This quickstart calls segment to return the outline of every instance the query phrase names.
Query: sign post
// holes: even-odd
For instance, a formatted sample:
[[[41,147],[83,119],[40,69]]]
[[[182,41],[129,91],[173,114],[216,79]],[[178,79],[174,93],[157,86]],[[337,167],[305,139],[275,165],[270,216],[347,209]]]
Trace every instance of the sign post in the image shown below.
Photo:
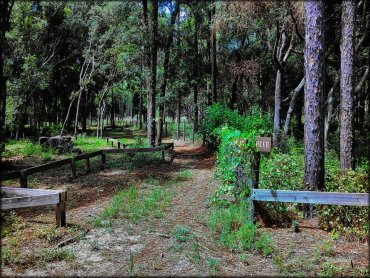
[[[267,153],[271,152],[271,137],[256,137],[256,147],[258,148],[259,152],[263,152]]]
[[[271,137],[256,137],[256,146],[258,150],[258,152],[254,153],[252,157],[251,158],[251,169],[252,177],[250,187],[252,193],[253,189],[257,189],[259,184],[259,180],[260,160],[261,152],[263,152],[267,153],[271,152]],[[252,197],[250,197],[250,219],[256,220],[255,219],[255,209]]]

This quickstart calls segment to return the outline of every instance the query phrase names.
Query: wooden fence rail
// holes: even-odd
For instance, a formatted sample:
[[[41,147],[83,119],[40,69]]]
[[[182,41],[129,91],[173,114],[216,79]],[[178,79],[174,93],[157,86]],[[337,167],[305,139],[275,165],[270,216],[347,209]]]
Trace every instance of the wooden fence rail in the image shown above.
[[[261,189],[252,189],[252,200],[255,201],[283,202],[299,203],[318,204],[344,205],[353,206],[369,206],[369,194],[365,193],[350,193],[328,192],[304,191],[279,190]]]
[[[351,206],[369,206],[370,193],[354,193],[332,192],[306,191],[283,190],[263,189],[258,189],[260,168],[260,153],[258,152],[252,156],[251,163],[251,168],[252,176],[250,181],[248,181],[248,186],[251,191],[251,197],[248,199],[250,207],[250,213],[251,219],[254,219],[255,210],[253,201],[276,202],[303,203],[308,204],[344,205]]]
[[[55,216],[56,214],[56,226],[59,227],[66,226],[66,208],[65,204],[67,196],[67,192],[60,190],[55,190],[33,189],[20,188],[4,187],[0,187],[1,197],[1,210],[30,207],[38,206],[51,205],[56,205]]]
[[[20,179],[20,184],[22,188],[28,188],[28,176],[32,174],[42,172],[46,170],[57,168],[64,165],[71,165],[71,169],[73,178],[77,177],[76,176],[76,161],[85,160],[85,168],[88,173],[90,170],[90,159],[97,156],[101,156],[102,168],[104,168],[106,163],[106,154],[119,153],[126,153],[130,154],[150,152],[162,152],[162,159],[164,161],[165,151],[174,148],[174,143],[167,143],[162,146],[146,148],[137,148],[115,149],[104,149],[97,151],[89,153],[79,155],[72,158],[68,158],[40,165],[14,172],[3,174],[1,174],[0,181],[3,181],[15,179]],[[174,158],[172,156],[171,160]]]

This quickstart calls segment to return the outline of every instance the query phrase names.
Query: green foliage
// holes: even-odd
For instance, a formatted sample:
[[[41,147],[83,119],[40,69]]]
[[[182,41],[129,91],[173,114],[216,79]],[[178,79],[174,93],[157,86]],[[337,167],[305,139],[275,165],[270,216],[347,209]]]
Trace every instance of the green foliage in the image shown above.
[[[328,256],[326,257],[334,256],[335,253],[333,248],[334,244],[334,240],[330,238],[330,239],[325,240],[318,245],[317,252],[322,256]]]
[[[296,233],[299,232],[299,223],[295,220],[293,220],[292,223],[291,228],[292,226],[292,231]]]
[[[262,155],[260,162],[260,171],[259,188],[263,189],[298,190],[303,190],[304,160],[302,149],[290,143],[289,153],[282,153],[274,149],[269,155]],[[269,219],[269,222],[281,225],[291,225],[291,216],[290,209],[295,209],[295,205],[287,205],[286,203],[274,202],[265,202],[260,205],[265,209],[266,212],[264,216]]]
[[[51,149],[44,150],[42,151],[41,156],[41,157],[44,162],[50,161],[54,158],[53,157],[57,155],[57,151],[53,149],[49,148]]]
[[[176,181],[186,181],[192,178],[193,174],[192,174],[191,170],[187,169],[185,170],[184,170],[178,173],[175,178]]]
[[[214,201],[218,201],[223,194],[232,194],[238,200],[249,195],[249,189],[246,181],[251,179],[250,164],[250,159],[255,151],[255,132],[247,133],[243,133],[237,130],[227,127],[223,127],[219,129],[216,129],[215,133],[220,139],[219,149],[217,154],[216,171],[216,176],[221,180],[221,185],[216,192]]]
[[[220,262],[220,259],[219,259],[208,257],[207,259],[207,263],[210,268],[215,271]]]
[[[87,136],[85,135],[80,135],[82,136],[78,136],[76,140],[74,140],[74,143],[75,147],[79,148],[84,152],[91,152],[99,150],[107,147],[107,144],[105,139]]]
[[[214,206],[210,213],[208,221],[208,226],[210,230],[219,242],[224,246],[231,250],[239,251],[255,249],[260,251],[265,256],[271,254],[272,250],[270,236],[266,233],[259,234],[257,230],[257,225],[252,222],[249,218],[249,210],[248,205],[244,202],[237,204],[232,204],[226,207],[220,207]]]
[[[277,151],[272,151],[269,156],[265,156],[261,159],[260,168],[260,188],[264,189],[297,190],[303,190],[304,159],[303,152],[293,151],[289,154],[285,154]]]
[[[20,256],[19,253],[13,250],[7,249],[9,248],[2,247],[1,254],[1,260],[2,264],[7,265],[16,264],[20,260]]]
[[[19,155],[23,157],[36,156],[40,155],[42,152],[42,148],[39,144],[35,143],[28,139],[24,139],[20,140],[10,140],[7,142],[5,152],[4,152],[2,157],[7,158]]]
[[[356,238],[365,239],[368,235],[369,228],[368,217],[368,208],[366,207],[345,206],[323,205],[319,211],[319,222],[321,227],[326,230],[334,230],[338,233],[348,236],[350,238]],[[355,171],[350,171],[342,172],[337,168],[328,168],[326,172],[326,191],[361,193],[369,193],[368,180],[368,175],[366,169],[365,168],[360,168]]]
[[[94,222],[94,226],[105,227],[111,227],[114,219],[124,218],[132,221],[137,222],[150,216],[157,218],[162,218],[165,210],[168,206],[170,199],[169,193],[158,186],[153,186],[150,191],[145,194],[139,194],[137,187],[132,184],[127,190],[117,193],[112,199],[110,207],[106,209],[103,213],[96,218]]]
[[[134,141],[131,145],[130,143],[130,147],[134,148],[149,147],[148,142],[147,144],[147,140],[144,140],[146,139],[140,136],[135,136]]]
[[[331,262],[325,262],[320,265],[320,276],[325,277],[336,277],[341,276],[342,268],[336,266]]]
[[[60,235],[57,229],[55,229],[54,225],[52,225],[45,228],[40,228],[35,230],[34,233],[35,237],[40,238],[38,239],[43,239],[49,242],[52,242],[58,239]]]
[[[259,136],[267,135],[271,133],[272,129],[272,122],[269,116],[267,115],[261,117],[258,115],[253,115],[245,116],[239,115],[237,111],[229,109],[223,106],[219,102],[206,108],[206,116],[203,122],[203,129],[206,135],[206,139],[212,142],[216,142],[218,135],[214,132],[224,126],[227,126],[233,129],[248,133],[253,132]]]
[[[98,251],[100,248],[100,246],[98,240],[93,240],[89,242],[90,248],[90,250],[94,251]]]
[[[177,241],[182,242],[186,242],[192,239],[194,236],[191,231],[190,227],[184,226],[177,226],[173,232],[173,235]]]
[[[44,136],[54,136],[59,135],[60,131],[62,127],[62,124],[58,123],[56,123],[48,124],[44,123],[41,128],[41,135]]]
[[[73,261],[76,257],[74,253],[71,250],[63,248],[59,248],[55,247],[57,248],[50,248],[42,250],[40,253],[36,254],[36,262],[39,267],[44,268],[46,263],[48,262],[61,261],[65,261],[69,262]]]
[[[272,254],[272,242],[270,234],[266,232],[262,232],[259,237],[259,238],[256,239],[255,244],[255,248],[261,252],[264,256],[267,256]]]

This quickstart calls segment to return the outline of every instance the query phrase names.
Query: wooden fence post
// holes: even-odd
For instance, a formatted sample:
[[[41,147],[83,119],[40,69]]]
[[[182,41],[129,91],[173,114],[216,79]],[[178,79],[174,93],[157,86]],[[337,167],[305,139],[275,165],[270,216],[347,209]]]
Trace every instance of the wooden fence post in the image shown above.
[[[186,124],[184,119],[183,126],[183,139],[185,142],[185,136],[186,138],[185,134],[185,130]]]
[[[76,178],[77,174],[76,173],[76,163],[75,158],[71,158],[71,163],[72,177],[75,178]]]
[[[85,170],[88,172],[90,172],[90,160],[91,159],[87,158],[85,160]]]
[[[108,137],[106,138],[107,144],[108,146],[109,143],[109,138]]]
[[[20,184],[22,188],[27,188],[28,186],[27,174],[27,170],[24,170],[20,171]]]
[[[118,141],[117,146],[118,144],[118,149],[120,149],[120,141]]]
[[[250,197],[250,219],[254,221],[253,222],[255,221],[255,208],[252,197],[252,191],[253,189],[257,189],[259,184],[259,179],[260,159],[260,152],[255,152],[257,153],[251,154],[251,175],[252,177],[250,187],[251,196]]]
[[[65,204],[67,196],[66,197],[66,192],[60,192],[59,195],[59,204],[56,205],[56,226],[57,228],[66,226],[66,204]]]
[[[163,151],[161,152],[162,160],[163,161],[165,161],[165,151]]]
[[[105,169],[106,159],[106,154],[102,153],[101,156],[101,160],[102,166],[101,164],[101,169]]]
[[[112,139],[111,145],[112,143],[112,147],[114,147],[114,143]]]
[[[195,128],[195,124],[193,121],[192,130],[192,144],[194,144],[195,140],[195,135],[194,134]]]

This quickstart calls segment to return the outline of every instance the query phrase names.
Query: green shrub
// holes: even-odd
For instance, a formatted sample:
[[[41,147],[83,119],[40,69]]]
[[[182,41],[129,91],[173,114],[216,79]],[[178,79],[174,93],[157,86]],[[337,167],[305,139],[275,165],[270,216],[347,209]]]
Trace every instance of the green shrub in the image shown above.
[[[203,130],[205,133],[207,140],[213,143],[217,143],[217,134],[214,132],[224,126],[227,126],[233,129],[238,130],[242,132],[254,132],[258,135],[266,135],[271,134],[272,128],[272,121],[270,116],[266,115],[262,116],[254,114],[248,115],[247,116],[239,115],[237,111],[231,110],[220,104],[216,103],[206,108],[205,115],[206,113],[205,119],[202,124]]]
[[[84,152],[90,152],[99,150],[103,148],[106,148],[107,146],[106,140],[101,138],[91,137],[83,135],[82,136],[78,136],[76,140],[74,140],[74,143],[75,147],[79,148]]]
[[[155,218],[159,218],[163,217],[165,211],[170,201],[170,196],[168,192],[157,186],[155,186],[146,194],[139,194],[137,187],[132,185],[126,190],[119,192],[112,198],[111,205],[98,216],[94,221],[94,225],[100,227],[111,227],[114,219],[123,218],[137,222],[150,216],[154,216]]]
[[[319,210],[319,219],[320,227],[326,230],[334,230],[337,232],[347,236],[350,238],[354,238],[365,239],[368,235],[369,228],[368,219],[368,207],[345,206],[323,205]],[[347,171],[342,174],[338,168],[328,168],[326,172],[326,191],[331,192],[369,193],[367,170],[361,168],[354,171]]]
[[[225,194],[229,194],[234,195],[235,199],[238,200],[249,195],[250,191],[247,184],[251,179],[251,170],[250,159],[256,150],[255,143],[255,132],[247,133],[243,133],[235,129],[227,127],[223,127],[215,131],[220,141],[219,149],[217,153],[216,169],[215,176],[221,180],[221,186],[216,190],[214,201],[220,201],[220,197]]]
[[[270,234],[266,232],[262,232],[255,242],[255,246],[257,250],[258,250],[265,256],[272,254],[272,242]]]
[[[20,140],[9,140],[6,144],[6,148],[4,154],[3,152],[3,157],[6,158],[19,155],[23,157],[27,157],[37,155],[41,155],[42,151],[42,147],[39,144],[35,143],[28,139],[24,139]]]
[[[178,173],[176,177],[175,178],[176,181],[186,181],[192,178],[193,174],[192,174],[191,170],[187,169],[183,171]]]
[[[175,239],[181,243],[186,242],[190,240],[194,237],[194,234],[192,233],[190,228],[186,226],[177,226],[173,232]]]
[[[336,277],[341,276],[342,272],[342,268],[340,267],[335,266],[332,262],[325,262],[320,265],[320,276],[325,277]]]
[[[259,184],[260,188],[264,189],[297,190],[303,190],[304,161],[303,153],[294,152],[290,154],[285,154],[278,152],[274,151],[267,157],[262,157],[260,165],[260,182]]]
[[[45,122],[42,126],[40,131],[42,136],[54,136],[59,135],[62,128],[62,124],[60,123],[53,123],[49,125],[46,123]]]
[[[41,157],[44,162],[49,161],[50,161],[54,158],[53,157],[56,153],[56,151],[52,149],[47,149],[49,150],[43,150],[41,154]]]
[[[232,204],[226,207],[221,207],[217,206],[213,207],[210,213],[208,221],[208,227],[212,233],[221,244],[231,250],[239,251],[255,249],[260,251],[265,256],[270,255],[272,251],[270,235],[266,233],[267,232],[259,234],[257,230],[257,225],[250,220],[249,208],[247,202],[243,202],[239,204]]]

